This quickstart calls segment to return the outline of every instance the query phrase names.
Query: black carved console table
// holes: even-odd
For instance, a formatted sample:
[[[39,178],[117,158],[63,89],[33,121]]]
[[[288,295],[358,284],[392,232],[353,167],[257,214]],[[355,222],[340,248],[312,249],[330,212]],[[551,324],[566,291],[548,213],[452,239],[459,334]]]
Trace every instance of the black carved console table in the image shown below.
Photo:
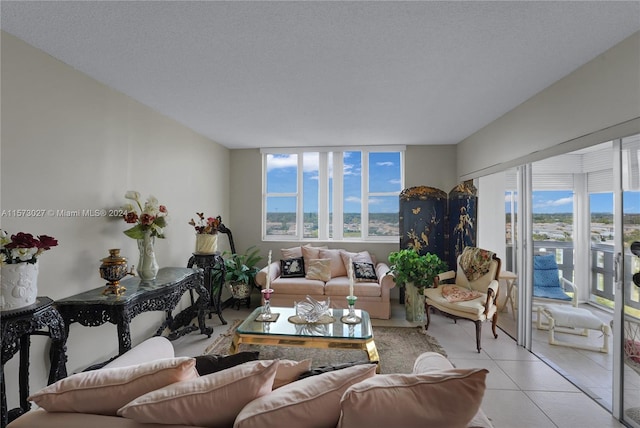
[[[225,265],[224,260],[219,253],[211,254],[205,254],[193,253],[188,262],[187,267],[197,267],[204,270],[204,285],[210,292],[210,301],[208,302],[209,312],[209,319],[212,313],[217,314],[223,326],[227,324],[222,315],[222,308],[221,295],[225,280],[224,276],[225,270]],[[214,278],[213,271],[219,273],[214,277],[218,280],[214,282]]]
[[[66,376],[66,357],[65,350],[67,335],[63,319],[53,305],[52,299],[42,296],[38,296],[35,304],[20,308],[0,312],[1,335],[1,361],[2,367],[0,371],[1,387],[1,395],[0,426],[4,428],[9,422],[29,410],[31,406],[27,399],[29,392],[29,360],[31,335],[46,335],[52,339],[50,354],[51,367],[49,372],[48,385]],[[19,379],[19,385],[20,407],[9,411],[7,407],[4,366],[17,352],[20,352]],[[42,330],[48,327],[48,332]]]
[[[98,326],[108,322],[116,324],[119,344],[119,356],[131,348],[130,321],[141,313],[152,311],[166,311],[166,318],[154,335],[160,335],[168,328],[171,332],[167,337],[172,340],[199,329],[201,333],[211,337],[213,329],[205,326],[205,314],[207,310],[209,298],[209,290],[204,286],[203,269],[168,267],[160,269],[156,279],[150,282],[142,282],[137,276],[120,282],[127,290],[119,296],[102,294],[104,287],[98,288],[56,301],[56,306],[64,319],[67,330],[70,324],[77,322],[85,326]],[[195,304],[198,309],[189,308],[174,317],[172,313],[184,294],[190,290],[195,290],[200,297]],[[189,324],[196,315],[198,320],[198,327]]]

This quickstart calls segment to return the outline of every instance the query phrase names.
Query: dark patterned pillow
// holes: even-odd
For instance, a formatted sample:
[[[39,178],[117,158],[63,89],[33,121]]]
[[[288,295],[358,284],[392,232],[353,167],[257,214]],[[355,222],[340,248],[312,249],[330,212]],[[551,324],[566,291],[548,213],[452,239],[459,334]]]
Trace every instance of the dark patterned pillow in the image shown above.
[[[281,265],[281,277],[286,278],[304,277],[305,273],[304,260],[302,256],[298,258],[294,258],[286,259],[280,261]]]
[[[200,355],[195,357],[196,363],[196,371],[202,376],[224,370],[246,362],[258,360],[259,358],[259,351],[244,351],[238,353],[226,356],[213,354],[205,355]]]
[[[308,371],[304,372],[299,375],[298,380],[313,376],[319,375],[325,373],[359,365],[366,364],[379,364],[375,361],[361,360],[357,361],[321,366],[315,367]]]
[[[377,282],[378,278],[373,264],[364,262],[353,262],[354,275],[357,282]]]

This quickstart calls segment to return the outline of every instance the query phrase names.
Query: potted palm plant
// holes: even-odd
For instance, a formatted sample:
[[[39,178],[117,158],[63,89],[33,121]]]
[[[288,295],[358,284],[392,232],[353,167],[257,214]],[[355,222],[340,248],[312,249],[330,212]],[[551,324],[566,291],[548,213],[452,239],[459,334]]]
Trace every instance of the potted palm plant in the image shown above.
[[[425,287],[432,287],[435,277],[439,274],[446,271],[448,267],[446,263],[442,260],[436,254],[428,253],[421,255],[413,248],[409,248],[390,253],[388,258],[390,265],[390,271],[394,276],[394,282],[400,287],[405,287],[405,303],[406,319],[409,321],[423,321],[427,318],[424,309],[424,297],[423,292]]]
[[[259,254],[259,250],[253,245],[243,254],[225,252],[222,256],[229,255],[225,260],[225,279],[231,291],[233,298],[239,300],[244,300],[249,298],[254,282],[255,275],[259,272],[259,268],[255,265],[263,259]]]

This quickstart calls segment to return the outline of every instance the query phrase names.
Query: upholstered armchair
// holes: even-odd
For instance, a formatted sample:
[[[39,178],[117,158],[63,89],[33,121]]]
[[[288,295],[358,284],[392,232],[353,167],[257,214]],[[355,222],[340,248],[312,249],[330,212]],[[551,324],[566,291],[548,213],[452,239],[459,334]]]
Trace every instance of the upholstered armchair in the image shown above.
[[[466,247],[458,258],[456,271],[448,271],[437,276],[434,282],[434,288],[425,288],[424,293],[427,319],[426,330],[430,325],[431,309],[436,309],[444,315],[457,321],[459,319],[464,319],[472,321],[476,324],[476,338],[477,352],[481,351],[481,328],[484,321],[491,319],[492,323],[492,334],[497,338],[496,328],[498,313],[496,302],[498,294],[499,283],[498,278],[501,266],[501,261],[493,252],[474,247]],[[444,283],[446,280],[453,283]]]

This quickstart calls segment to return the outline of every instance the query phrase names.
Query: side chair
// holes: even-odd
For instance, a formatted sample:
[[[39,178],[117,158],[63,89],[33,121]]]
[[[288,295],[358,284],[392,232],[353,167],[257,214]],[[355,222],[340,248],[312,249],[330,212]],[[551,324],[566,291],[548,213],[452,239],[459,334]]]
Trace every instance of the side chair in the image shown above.
[[[493,252],[475,247],[466,247],[457,259],[457,269],[440,274],[434,281],[434,288],[424,288],[427,322],[425,330],[429,327],[431,309],[436,309],[441,313],[457,322],[458,319],[465,319],[474,322],[476,326],[476,342],[477,352],[481,351],[481,333],[482,323],[488,319],[492,319],[492,331],[494,338],[498,337],[496,330],[498,314],[497,299],[499,288],[498,278],[500,273],[501,261]],[[454,284],[444,284],[448,281],[454,280]]]

